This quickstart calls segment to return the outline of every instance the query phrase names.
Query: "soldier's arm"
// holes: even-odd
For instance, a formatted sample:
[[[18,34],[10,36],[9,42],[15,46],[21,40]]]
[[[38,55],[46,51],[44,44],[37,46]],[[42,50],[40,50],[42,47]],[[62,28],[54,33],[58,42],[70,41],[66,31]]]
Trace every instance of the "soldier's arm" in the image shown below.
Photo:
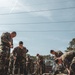
[[[17,54],[17,48],[14,48],[13,53],[13,59],[16,60]]]
[[[70,65],[68,60],[65,58],[63,62],[65,67],[65,68],[69,68],[69,64]]]
[[[30,50],[26,49],[26,53]]]
[[[17,54],[17,48],[18,47],[14,48],[13,52],[13,56],[15,56],[16,58]]]
[[[22,55],[26,60],[26,53],[29,51],[25,48],[27,47],[23,47],[23,53],[22,54],[24,55]]]
[[[10,48],[13,48],[13,39],[10,39],[11,43],[10,41]]]
[[[28,50],[25,46],[24,48],[24,53],[27,53],[28,51]]]

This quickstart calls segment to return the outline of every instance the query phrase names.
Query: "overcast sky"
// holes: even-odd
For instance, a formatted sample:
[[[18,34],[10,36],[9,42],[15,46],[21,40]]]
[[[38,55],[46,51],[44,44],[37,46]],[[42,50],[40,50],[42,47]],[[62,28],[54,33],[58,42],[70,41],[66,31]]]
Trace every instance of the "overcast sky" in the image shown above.
[[[29,51],[28,53],[31,55],[36,55],[38,53],[42,55],[46,55],[49,54],[50,50],[52,49],[56,50],[60,50],[64,52],[69,45],[69,43],[74,37],[75,39],[75,0],[0,0],[0,35],[4,32],[8,32],[15,31],[17,32],[17,36],[14,39],[14,47],[18,46],[18,42],[21,41],[25,42],[24,43],[24,45]]]

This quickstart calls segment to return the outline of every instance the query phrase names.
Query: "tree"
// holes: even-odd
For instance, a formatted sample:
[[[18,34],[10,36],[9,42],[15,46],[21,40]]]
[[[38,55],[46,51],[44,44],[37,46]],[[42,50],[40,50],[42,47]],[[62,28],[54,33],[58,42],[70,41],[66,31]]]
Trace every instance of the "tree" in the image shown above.
[[[75,50],[75,38],[73,38],[72,41],[69,42],[69,47],[67,47],[67,49],[68,51]]]

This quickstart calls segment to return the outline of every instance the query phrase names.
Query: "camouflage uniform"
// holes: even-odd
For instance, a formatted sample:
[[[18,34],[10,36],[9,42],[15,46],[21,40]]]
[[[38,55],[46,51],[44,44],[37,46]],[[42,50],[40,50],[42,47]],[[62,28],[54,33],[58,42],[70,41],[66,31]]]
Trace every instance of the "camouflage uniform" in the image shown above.
[[[9,62],[10,50],[10,46],[9,42],[11,42],[13,46],[13,40],[10,35],[10,33],[6,32],[5,34],[4,32],[1,36],[1,41],[0,50],[2,50],[2,52],[0,54],[0,65],[3,65],[1,66],[0,66],[0,70],[4,71],[3,72],[3,74],[1,74],[1,75],[5,74],[4,75],[8,73]]]
[[[59,57],[64,54],[60,51],[56,51],[55,54],[55,58]]]
[[[26,66],[27,74],[30,74],[31,72],[31,68],[32,70],[31,65],[31,60],[29,56],[27,57],[26,58]]]
[[[43,73],[43,69],[44,63],[43,58],[44,57],[40,56],[39,65],[40,75],[44,74]]]
[[[14,47],[13,54],[16,58],[15,66],[15,70],[14,73],[17,74],[18,74],[18,69],[20,69],[20,74],[24,74],[24,71],[26,75],[26,56],[27,50],[24,46],[22,50],[19,46],[15,48]]]
[[[58,74],[62,70],[63,66],[61,67],[62,64],[61,65],[55,64],[54,75]],[[64,54],[61,51],[57,51],[55,52],[55,60],[57,58]],[[61,68],[60,67],[61,67]]]
[[[75,51],[69,51],[71,52],[67,52],[61,56],[63,62],[65,66],[65,67],[69,67],[73,58],[75,57]]]
[[[70,66],[71,74],[71,75],[75,75],[75,56],[72,61]]]
[[[75,70],[75,51],[71,51],[69,52],[68,52],[64,54],[61,56],[63,63],[65,67],[66,68],[70,69],[71,67],[71,71],[74,71],[75,72],[74,70]],[[73,75],[73,74],[69,74],[72,75]],[[75,75],[75,73],[74,74]]]
[[[43,65],[44,65],[43,61],[43,57],[42,56],[38,56],[38,59],[36,61],[36,68],[34,73],[36,74],[34,75],[40,75],[38,74],[42,75],[43,71]]]
[[[30,69],[32,75],[34,71],[34,63],[33,59],[31,59],[31,62]]]

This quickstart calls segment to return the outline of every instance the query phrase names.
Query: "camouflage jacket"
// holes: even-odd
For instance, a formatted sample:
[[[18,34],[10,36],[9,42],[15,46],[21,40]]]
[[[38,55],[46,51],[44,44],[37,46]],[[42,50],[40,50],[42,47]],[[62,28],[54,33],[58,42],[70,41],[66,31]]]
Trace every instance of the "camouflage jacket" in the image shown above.
[[[22,58],[21,57],[27,58],[26,57],[27,50],[26,47],[22,47],[24,48],[22,50],[19,46],[15,48],[14,47],[13,54],[14,56]]]
[[[55,58],[59,57],[64,54],[62,53],[64,52],[59,51],[58,50],[55,54]]]
[[[1,36],[1,45],[4,46],[10,47],[9,42],[11,42],[13,46],[13,40],[10,35],[10,33],[6,32],[7,33],[3,33]]]
[[[40,64],[38,65],[43,65],[43,57],[41,56],[39,56],[37,60],[37,62]]]
[[[72,61],[75,56],[75,51],[72,51],[64,53],[61,57],[65,67],[69,67]]]

